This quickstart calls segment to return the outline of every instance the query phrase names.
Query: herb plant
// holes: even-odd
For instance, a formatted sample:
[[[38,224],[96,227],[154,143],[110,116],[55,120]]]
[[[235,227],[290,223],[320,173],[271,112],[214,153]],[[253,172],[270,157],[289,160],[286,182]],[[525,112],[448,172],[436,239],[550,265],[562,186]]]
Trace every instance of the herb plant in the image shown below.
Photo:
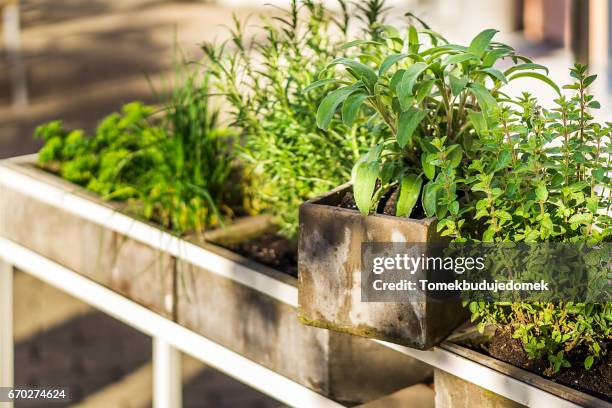
[[[329,89],[323,86],[311,92],[305,92],[307,87],[331,59],[341,56],[346,52],[339,46],[347,40],[349,26],[354,20],[343,0],[339,1],[341,12],[337,18],[320,3],[306,0],[299,3],[293,0],[289,10],[278,17],[262,20],[265,39],[246,39],[243,33],[243,26],[236,20],[231,40],[219,46],[211,43],[204,45],[204,51],[211,62],[210,67],[218,79],[216,86],[226,97],[231,107],[235,126],[241,130],[244,143],[240,153],[246,165],[253,207],[257,211],[267,211],[275,215],[282,234],[291,239],[296,237],[298,225],[298,206],[306,200],[326,192],[349,178],[352,163],[374,143],[385,130],[381,124],[362,115],[354,115],[350,126],[339,120],[330,120],[325,132],[318,128],[315,119],[318,104]],[[384,10],[383,1],[371,0],[360,4],[357,16],[366,24],[366,37],[376,36],[376,26]]]
[[[317,124],[325,130],[340,109],[343,122],[349,127],[360,108],[373,113],[386,124],[392,136],[375,145],[355,163],[352,174],[354,194],[358,208],[365,216],[379,207],[379,202],[390,190],[399,189],[396,216],[410,216],[420,197],[425,216],[437,216],[439,233],[456,241],[513,242],[536,242],[553,241],[595,244],[610,239],[610,124],[602,125],[593,122],[588,109],[599,109],[599,103],[588,94],[588,88],[596,78],[579,64],[570,72],[575,82],[565,88],[576,92],[571,98],[563,96],[559,87],[546,77],[547,69],[517,54],[509,46],[492,41],[496,30],[484,30],[466,47],[452,44],[421,22],[421,28],[409,27],[407,39],[402,39],[394,28],[383,26],[379,38],[349,42],[344,47],[357,50],[353,58],[336,58],[322,72],[323,77],[309,87],[336,85],[320,104],[317,114]],[[607,353],[607,345],[612,339],[612,309],[610,303],[542,302],[520,303],[471,302],[472,321],[480,319],[479,329],[492,322],[500,328],[509,327],[514,337],[521,340],[529,357],[549,359],[550,367],[546,373],[551,374],[569,365],[568,354],[580,352],[584,355],[584,367],[589,368]],[[530,77],[546,82],[559,94],[555,110],[543,110],[529,93],[513,99],[501,91],[511,79]],[[515,63],[504,70],[496,68],[496,62],[505,58]],[[330,79],[328,75],[337,66],[344,66],[344,72]]]
[[[609,241],[611,236],[610,215],[610,136],[612,132],[610,125],[596,124],[587,109],[599,109],[599,103],[587,92],[594,79],[583,65],[577,65],[570,71],[575,82],[565,87],[575,93],[571,98],[562,95],[555,101],[556,108],[549,110],[542,109],[528,93],[516,100],[505,101],[492,115],[487,126],[479,129],[482,148],[478,159],[473,160],[466,174],[472,200],[464,207],[465,214],[457,219],[442,219],[438,227],[442,234],[452,236],[456,241],[515,242],[537,242],[552,241],[594,244]],[[514,337],[521,340],[529,357],[549,359],[550,365],[547,373],[552,374],[570,365],[569,355],[578,353],[583,356],[585,368],[589,369],[608,352],[607,345],[612,339],[612,303],[580,303],[567,302],[501,303],[471,302],[472,321],[482,319],[478,327],[482,330],[487,323],[509,328]]]
[[[539,71],[547,72],[545,68],[517,54],[510,46],[492,41],[497,30],[486,30],[477,35],[468,47],[452,44],[418,19],[419,29],[416,24],[409,27],[407,38],[403,38],[394,27],[382,26],[379,38],[353,41],[343,45],[347,49],[355,50],[353,58],[336,58],[321,72],[324,77],[312,84],[309,89],[336,84],[322,101],[317,111],[317,124],[323,129],[328,129],[336,111],[341,110],[343,124],[351,126],[361,108],[373,113],[387,125],[391,135],[376,145],[356,162],[352,174],[356,204],[364,216],[379,207],[379,201],[388,191],[400,188],[396,209],[396,216],[410,216],[420,196],[425,215],[444,218],[447,213],[458,214],[461,209],[456,179],[461,176],[461,165],[475,156],[475,127],[487,120],[490,111],[496,107],[498,99],[504,96],[500,89],[512,79],[528,76],[542,80],[558,90],[557,86]],[[495,66],[501,59],[509,59],[515,63],[503,72]],[[337,66],[344,66],[344,71],[330,79],[326,77]],[[424,177],[428,180],[420,191]]]
[[[102,120],[94,135],[88,136],[81,130],[67,130],[57,121],[38,127],[36,137],[44,139],[45,143],[39,154],[39,164],[68,180],[84,186],[107,200],[125,201],[129,203],[127,210],[144,219],[151,220],[176,233],[200,233],[208,226],[218,225],[225,216],[231,216],[228,203],[232,200],[232,190],[227,188],[227,182],[232,173],[231,133],[218,125],[218,112],[211,108],[208,93],[208,77],[184,65],[179,78],[180,82],[162,109],[136,102],[125,105],[120,113],[113,113]]]

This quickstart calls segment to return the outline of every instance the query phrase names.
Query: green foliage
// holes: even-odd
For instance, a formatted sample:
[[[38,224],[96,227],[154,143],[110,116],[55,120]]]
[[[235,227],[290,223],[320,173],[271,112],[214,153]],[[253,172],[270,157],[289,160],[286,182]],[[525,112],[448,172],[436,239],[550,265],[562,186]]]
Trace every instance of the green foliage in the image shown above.
[[[530,95],[525,94],[516,101],[506,101],[491,116],[488,126],[481,131],[479,158],[474,160],[466,173],[466,183],[471,194],[462,204],[464,215],[441,219],[439,230],[458,241],[513,242],[542,242],[547,241],[596,243],[610,240],[610,152],[610,123],[603,126],[594,122],[587,109],[600,106],[587,91],[595,77],[588,75],[585,66],[577,65],[570,71],[575,83],[564,87],[575,92],[571,99],[561,95],[556,101],[556,107],[550,111],[542,109]],[[495,303],[473,302],[470,306],[473,321],[481,318],[481,329],[486,324],[511,327],[515,338],[521,339],[529,356],[533,358],[547,358],[550,362],[549,374],[569,365],[568,354],[580,352],[585,356],[584,366],[588,369],[607,352],[607,345],[612,339],[612,303]]]
[[[351,125],[356,112],[362,107],[368,114],[372,112],[387,125],[391,136],[372,148],[366,158],[362,157],[355,165],[353,181],[358,208],[365,216],[379,207],[379,201],[388,190],[404,186],[399,190],[414,195],[413,188],[406,188],[405,180],[419,180],[426,177],[421,199],[426,215],[442,218],[449,212],[457,215],[460,210],[457,180],[461,175],[462,165],[477,155],[472,145],[478,129],[486,125],[490,115],[504,95],[500,89],[512,79],[528,75],[549,82],[533,71],[546,69],[517,54],[510,46],[492,41],[497,30],[486,30],[475,37],[469,46],[453,45],[418,19],[418,24],[410,25],[404,38],[395,27],[381,25],[375,38],[347,43],[344,48],[352,50],[352,56],[333,59],[321,73],[326,84],[332,83],[327,77],[334,74],[335,84],[320,103],[317,113],[317,125],[323,129],[328,129],[336,111],[340,108],[344,124]],[[398,216],[410,216],[415,204],[406,207],[400,196],[401,207]],[[514,64],[502,72],[496,65],[502,59],[510,59]],[[345,69],[337,73],[337,65]]]
[[[120,113],[113,113],[102,120],[94,135],[88,136],[81,130],[66,131],[58,121],[38,127],[36,137],[44,139],[45,143],[39,154],[39,164],[68,180],[79,184],[109,200],[129,201],[127,210],[144,219],[151,220],[176,233],[202,232],[206,227],[219,224],[225,215],[231,215],[228,206],[232,192],[226,185],[232,171],[231,137],[228,131],[218,126],[218,113],[209,107],[207,77],[186,69],[179,73],[180,84],[174,91],[162,112],[138,102],[125,105]]]
[[[481,240],[487,242],[530,242],[553,241],[576,242],[580,241],[599,242],[609,239],[611,231],[608,211],[610,207],[610,136],[612,129],[609,124],[603,126],[593,121],[586,107],[596,103],[587,92],[587,78],[585,66],[577,66],[571,73],[577,78],[575,83],[565,88],[575,90],[575,95],[570,99],[563,95],[555,101],[557,106],[551,110],[544,110],[527,92],[515,100],[504,100],[500,107],[490,114],[486,128],[481,130],[477,143],[479,156],[471,162],[465,173],[465,184],[470,195],[460,202],[466,216],[446,217],[439,225],[440,230],[458,240]],[[463,228],[457,228],[456,222],[464,221]]]
[[[281,16],[270,19],[262,19],[265,38],[246,39],[240,22],[236,21],[231,40],[221,45],[207,44],[203,48],[211,63],[211,67],[218,80],[216,85],[231,106],[235,126],[241,130],[244,144],[239,153],[246,164],[254,210],[271,212],[276,217],[282,233],[290,238],[296,238],[298,225],[298,207],[304,201],[325,192],[347,180],[353,163],[386,130],[376,121],[369,121],[350,106],[359,104],[358,99],[352,98],[343,113],[343,120],[329,117],[326,132],[318,129],[315,120],[317,107],[332,85],[329,77],[316,77],[329,61],[346,53],[340,46],[346,41],[348,26],[353,20],[345,3],[340,1],[342,13],[336,17],[324,8],[323,4],[311,1],[292,2],[290,9]],[[361,3],[358,16],[367,24],[366,36],[371,37],[376,33],[375,25],[384,9],[380,0]],[[322,79],[309,87],[317,79]]]
[[[586,67],[578,65],[570,72],[576,82],[564,88],[576,91],[568,100],[556,84],[537,70],[547,73],[547,69],[515,54],[509,46],[492,41],[496,30],[484,30],[467,47],[451,44],[421,22],[422,28],[409,26],[407,38],[400,38],[395,28],[383,26],[376,41],[355,41],[346,46],[357,50],[353,58],[337,58],[322,71],[325,76],[339,65],[345,68],[319,106],[316,123],[325,130],[339,108],[347,124],[360,107],[373,111],[387,126],[393,136],[376,145],[356,162],[352,175],[357,206],[365,216],[377,208],[384,193],[400,186],[396,216],[410,216],[413,211],[415,190],[421,187],[421,179],[428,180],[421,188],[421,204],[426,216],[439,218],[438,231],[456,241],[513,242],[540,242],[549,241],[598,243],[610,239],[610,125],[593,124],[589,110],[600,106],[586,90],[596,77],[587,75]],[[612,338],[610,327],[612,312],[610,304],[471,302],[472,321],[480,320],[479,329],[490,323],[511,327],[515,337],[520,339],[530,357],[549,359],[551,374],[569,365],[568,354],[581,351],[585,356],[584,367],[589,368],[607,352],[606,345]],[[515,100],[500,92],[503,86],[515,78],[531,77],[550,85],[559,95],[554,110],[544,111],[528,93]],[[503,70],[496,68],[497,60],[510,58],[515,64]]]

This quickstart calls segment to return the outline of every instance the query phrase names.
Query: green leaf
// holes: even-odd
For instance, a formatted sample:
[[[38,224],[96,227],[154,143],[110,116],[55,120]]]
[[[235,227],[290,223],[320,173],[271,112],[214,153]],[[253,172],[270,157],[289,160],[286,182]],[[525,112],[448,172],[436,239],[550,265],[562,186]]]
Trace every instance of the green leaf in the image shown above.
[[[397,133],[397,141],[400,147],[404,147],[412,142],[412,135],[417,127],[426,116],[428,112],[415,107],[411,107],[400,114]]]
[[[494,172],[496,172],[502,169],[505,169],[510,163],[512,159],[512,153],[508,150],[504,150],[500,152],[495,164]]]
[[[423,153],[421,156],[421,162],[424,174],[425,174],[428,179],[433,180],[435,177],[435,167],[434,165],[430,163],[432,157],[435,157],[435,154],[429,154]]]
[[[421,19],[411,12],[407,12],[403,15],[405,16],[416,20],[426,29],[429,30],[430,28],[430,27],[425,21]]]
[[[596,80],[597,76],[598,75],[593,75],[586,77],[583,84],[585,88],[588,87]]]
[[[558,95],[562,95],[560,89],[558,85],[548,77],[542,74],[533,72],[522,72],[513,75],[507,79],[511,81],[518,78],[527,77],[537,79],[549,85],[556,91]]]
[[[397,162],[386,162],[382,165],[379,177],[382,186],[392,181],[397,179],[397,175],[400,170],[401,172],[401,164]]]
[[[461,92],[466,86],[468,82],[468,77],[465,77],[459,78],[452,74],[449,75],[449,80],[451,88],[452,94],[455,96],[459,95]]]
[[[463,155],[463,150],[459,144],[457,148],[456,148],[449,154],[447,159],[448,159],[450,164],[452,168],[456,168],[460,165]]]
[[[349,96],[358,89],[353,86],[349,86],[340,88],[331,92],[324,98],[319,106],[317,113],[317,126],[323,130],[327,130],[335,112],[340,104],[344,102]]]
[[[353,181],[356,177],[356,171],[360,164],[365,162],[369,162],[378,161],[381,155],[384,146],[381,142],[371,147],[366,154],[360,156],[355,163],[351,171],[351,178]]]
[[[419,104],[429,95],[430,95],[432,89],[435,82],[434,78],[426,81],[422,82],[418,88],[416,95],[415,101],[418,105]]]
[[[387,57],[385,59],[381,65],[380,64],[379,72],[379,76],[381,76],[385,74],[389,68],[395,64],[403,59],[407,58],[410,55],[403,53],[399,54],[394,54]]]
[[[326,79],[324,79],[313,82],[303,89],[302,93],[307,93],[317,88],[330,84],[340,82],[336,79],[330,78]]]
[[[435,215],[436,210],[437,206],[437,192],[439,187],[430,181],[425,185],[423,189],[422,200],[422,205],[424,209],[425,213],[427,217],[431,217]]]
[[[389,85],[391,89],[397,89],[398,85],[400,82],[404,74],[405,70],[406,69],[400,69],[394,73],[390,81]]]
[[[481,72],[486,74],[490,76],[495,79],[499,80],[501,82],[506,83],[509,81],[506,77],[502,72],[495,68],[490,67],[488,68],[482,69],[477,71],[477,72]]]
[[[489,227],[483,234],[482,238],[482,242],[493,242],[494,240],[495,234],[495,230],[491,227]]]
[[[593,177],[598,181],[600,182],[604,180],[606,173],[606,169],[604,168],[596,168],[592,173]]]
[[[487,128],[488,128],[486,120],[482,112],[472,111],[474,110],[468,110],[468,117],[478,135],[482,136]]]
[[[342,117],[343,123],[347,126],[352,126],[361,106],[368,95],[364,93],[353,93],[347,98],[342,107]]]
[[[477,61],[479,58],[475,55],[471,53],[461,53],[463,54],[459,54],[453,55],[447,58],[442,62],[441,66],[444,67],[453,64],[457,65],[466,61],[473,60]]]
[[[584,361],[584,365],[585,369],[590,370],[594,362],[594,357],[591,355],[588,355]]]
[[[573,224],[578,224],[587,225],[592,221],[593,217],[593,215],[589,213],[581,213],[577,214],[574,214],[574,215],[570,217],[569,222]]]
[[[366,65],[360,62],[347,58],[337,58],[331,62],[328,66],[329,67],[336,65],[343,65],[353,71],[358,77],[357,79],[362,80],[371,91],[378,80],[376,72]]]
[[[414,26],[410,26],[408,30],[409,48],[410,52],[417,53],[420,47],[419,39],[417,30]]]
[[[419,42],[418,33],[416,27],[412,25],[410,25],[408,29],[408,33],[409,35],[408,37],[409,41],[409,45],[412,45],[420,43]]]
[[[497,60],[506,56],[511,55],[512,51],[508,49],[500,48],[502,49],[495,49],[490,51],[486,53],[483,59],[483,66],[488,67],[490,67],[494,65]]]
[[[601,104],[597,101],[591,101],[587,106],[590,108],[595,109],[599,109],[601,108]]]
[[[377,160],[372,162],[362,162],[357,165],[353,182],[353,191],[356,204],[362,214],[367,215],[369,214],[372,202],[372,197],[376,184],[380,169],[380,164]]]
[[[449,212],[450,210],[451,214],[456,215],[458,214],[460,209],[458,201],[454,201],[450,204],[449,208]]]
[[[499,31],[494,29],[487,29],[478,34],[472,41],[469,47],[469,51],[476,56],[481,59],[484,53],[489,46],[492,39]]]
[[[549,69],[545,66],[539,64],[533,63],[523,63],[525,64],[521,64],[515,65],[504,71],[504,75],[507,76],[517,71],[534,70],[543,70],[548,76],[549,72]]]
[[[536,195],[536,198],[541,202],[545,202],[548,198],[548,191],[544,185],[541,185],[537,187],[535,191]]]
[[[437,204],[436,211],[436,217],[439,219],[443,219],[446,215],[448,211],[448,208],[446,204]]]
[[[428,28],[423,29],[419,30],[419,32],[429,36],[433,46],[437,46],[437,45],[439,41],[443,43],[444,44],[448,44],[448,40],[440,34]]]
[[[420,62],[412,65],[404,72],[402,79],[398,85],[397,90],[397,94],[401,105],[403,109],[406,109],[405,102],[412,94],[414,85],[417,79],[428,67],[428,65],[424,63]]]
[[[422,184],[422,178],[412,174],[403,176],[400,185],[400,190],[396,208],[396,216],[401,217],[408,217],[411,215],[412,211],[418,200]]]
[[[479,83],[472,83],[467,86],[476,97],[478,103],[483,111],[487,111],[497,106],[497,102],[493,96],[489,92],[486,87]]]

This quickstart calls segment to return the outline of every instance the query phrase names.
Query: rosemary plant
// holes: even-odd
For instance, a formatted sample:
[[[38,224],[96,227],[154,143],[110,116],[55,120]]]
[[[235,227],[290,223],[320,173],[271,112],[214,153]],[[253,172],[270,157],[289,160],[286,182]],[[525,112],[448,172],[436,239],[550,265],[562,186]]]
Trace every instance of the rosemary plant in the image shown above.
[[[226,97],[231,106],[235,126],[241,130],[244,145],[239,152],[245,163],[250,186],[253,208],[257,211],[268,211],[276,216],[281,233],[291,239],[296,238],[298,226],[298,206],[306,200],[323,193],[348,179],[353,162],[384,134],[385,128],[376,120],[369,121],[366,115],[356,115],[349,126],[339,120],[331,120],[325,131],[318,129],[315,118],[318,104],[328,91],[328,87],[323,86],[314,92],[304,92],[308,85],[313,82],[329,60],[343,55],[346,51],[339,46],[347,40],[349,26],[354,20],[344,0],[339,1],[341,12],[336,17],[320,3],[311,1],[298,2],[294,0],[288,10],[278,17],[262,19],[265,39],[245,39],[243,25],[236,20],[230,41],[219,45],[209,43],[204,45],[204,51],[211,62],[210,66],[218,80],[216,86]],[[384,10],[383,1],[371,0],[360,5],[356,15],[366,23],[365,36],[375,36]]]

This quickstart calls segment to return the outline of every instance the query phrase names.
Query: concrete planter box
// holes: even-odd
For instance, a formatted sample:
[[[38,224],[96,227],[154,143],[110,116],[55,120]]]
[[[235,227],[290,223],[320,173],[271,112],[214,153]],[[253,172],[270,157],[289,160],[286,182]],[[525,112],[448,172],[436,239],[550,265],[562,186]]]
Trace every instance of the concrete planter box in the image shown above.
[[[175,261],[172,256],[133,239],[126,235],[117,233],[91,221],[73,214],[61,208],[31,197],[27,192],[13,188],[5,183],[0,183],[0,235],[34,251],[102,285],[106,286],[154,311],[172,319],[174,315],[174,299],[173,292]],[[36,168],[29,160],[2,161],[2,168],[28,178],[37,180],[47,185],[51,189],[58,190],[92,202],[104,209],[114,212],[119,210],[118,206],[100,200],[92,194],[61,179]]]
[[[372,400],[427,379],[433,375],[433,368],[411,357],[371,341],[302,325],[297,318],[297,279],[258,264],[220,247],[175,237],[150,224],[139,221],[122,214],[117,207],[105,202],[76,186],[33,166],[35,158],[30,157],[0,161],[0,235],[115,291],[237,353],[327,397],[351,404]],[[236,236],[246,237],[268,227],[261,218],[231,226],[224,232],[213,232],[211,236],[220,241]]]
[[[412,302],[361,302],[361,260],[362,242],[404,242],[427,243],[436,240],[435,219],[431,218],[419,220],[382,215],[363,216],[357,211],[342,208],[338,206],[345,192],[352,187],[348,183],[323,196],[307,202],[300,207],[300,228],[298,266],[299,276],[299,317],[305,324],[360,336],[375,338],[420,349],[428,349],[441,342],[468,317],[460,303],[440,302],[431,302],[423,296]]]
[[[549,380],[543,377],[478,352],[453,343],[444,343],[446,349],[464,358],[501,373],[508,377],[547,392],[563,401],[568,405],[574,405],[580,407],[607,407],[612,408],[612,404],[591,395]],[[434,376],[435,390],[435,407],[440,408],[469,408],[473,407],[494,408],[516,408],[525,406],[496,393],[495,391],[487,390],[457,376],[448,373],[436,367]]]

